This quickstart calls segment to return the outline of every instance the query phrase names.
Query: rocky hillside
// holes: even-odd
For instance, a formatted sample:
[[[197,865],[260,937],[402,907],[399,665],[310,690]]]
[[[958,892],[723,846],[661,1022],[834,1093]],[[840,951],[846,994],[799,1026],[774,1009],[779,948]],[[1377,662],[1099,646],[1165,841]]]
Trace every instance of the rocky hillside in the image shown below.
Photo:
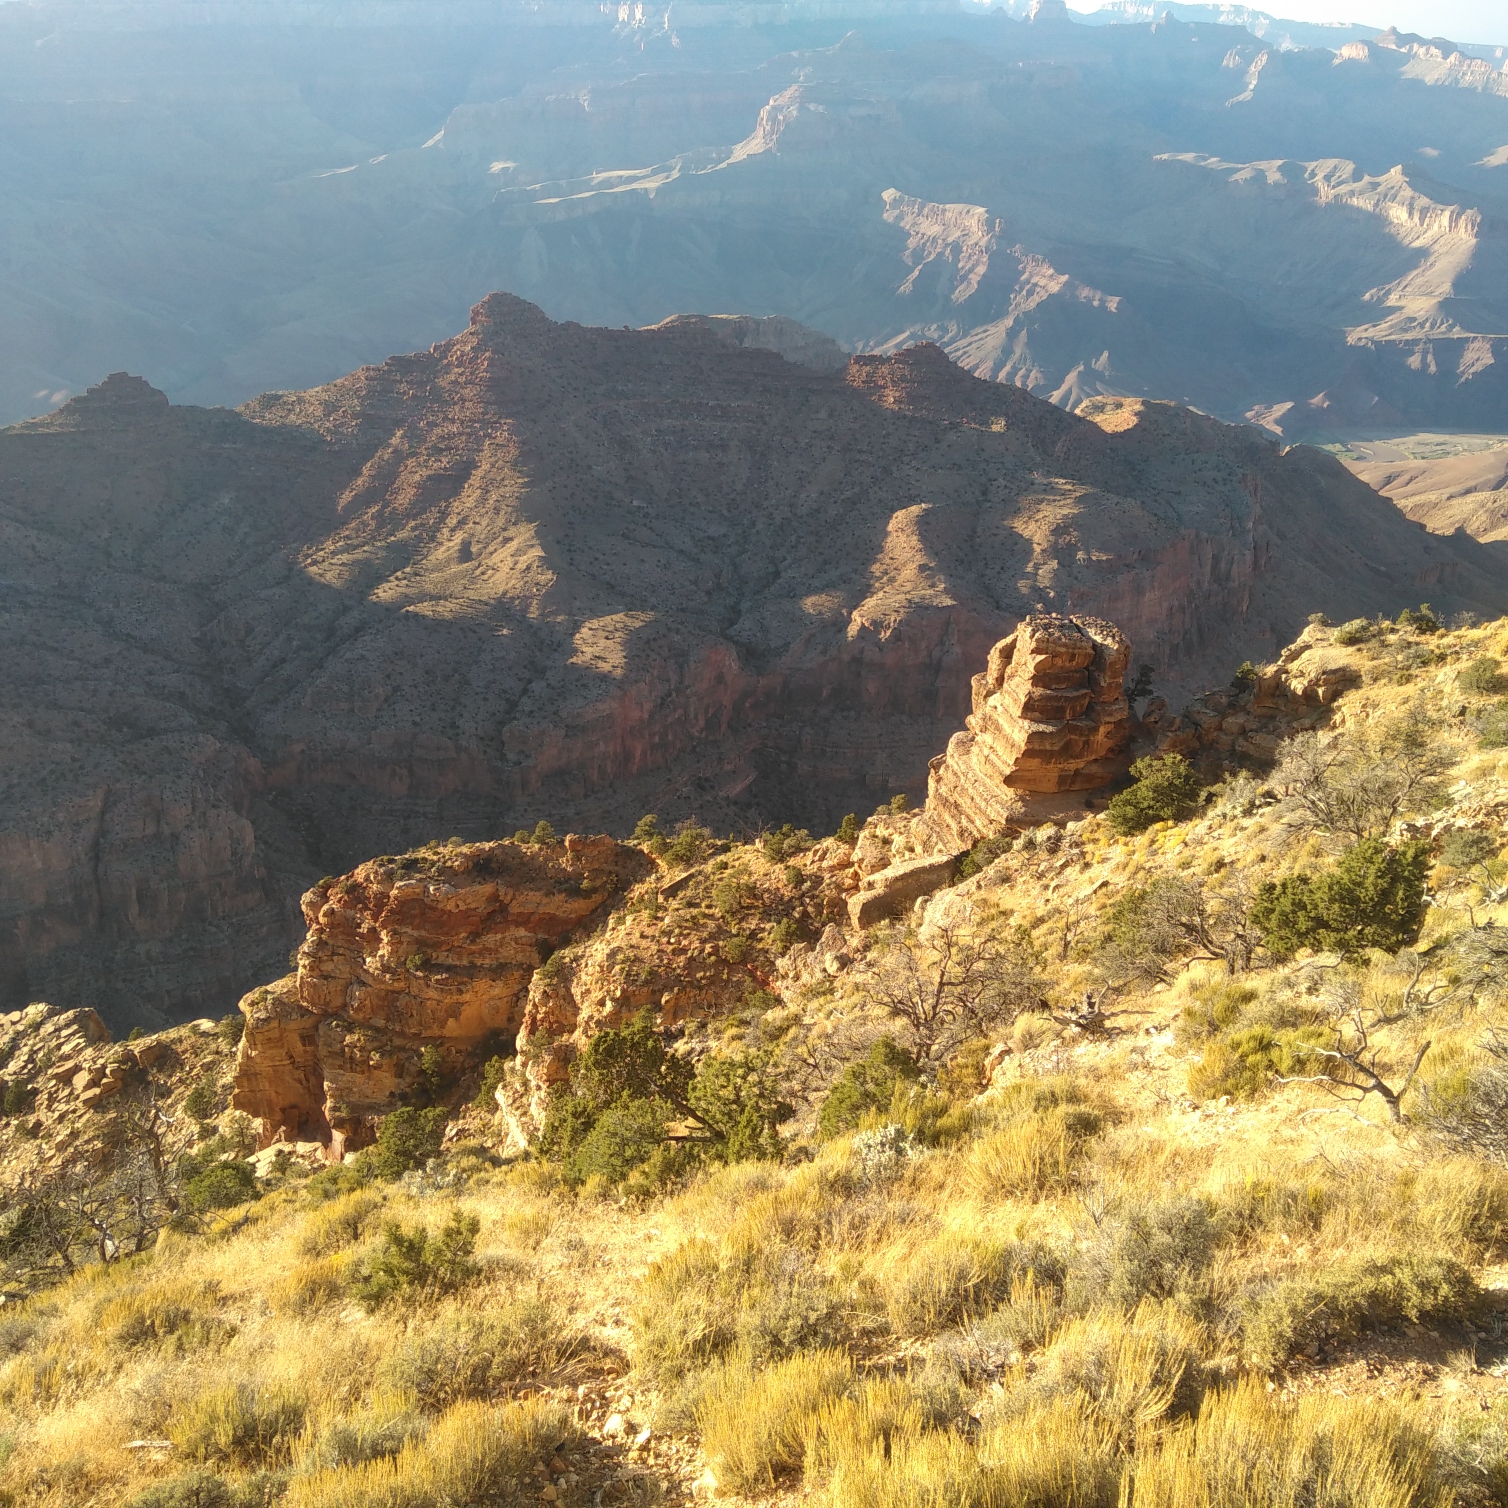
[[[1503,1140],[1502,927],[1508,920],[1508,618],[1454,631],[1416,609],[1397,621],[1313,622],[1282,654],[1182,709],[1141,718],[1132,785],[1044,823],[1020,812],[880,926],[851,906],[878,876],[901,876],[960,808],[948,759],[1044,785],[1049,766],[1022,728],[1062,732],[1061,786],[1072,786],[1106,626],[1033,615],[989,658],[969,735],[936,768],[928,808],[892,804],[820,842],[793,828],[744,844],[642,822],[630,843],[557,837],[545,827],[507,843],[430,845],[314,887],[297,974],[246,1000],[233,1095],[266,1095],[281,1027],[312,1019],[327,1102],[382,1112],[370,1133],[228,1104],[232,1026],[204,1022],[114,1045],[94,1016],[39,1007],[0,1023],[5,1072],[0,1253],[7,1279],[0,1491],[36,1508],[367,1508],[660,1502],[903,1508],[943,1491],[951,1504],[1113,1508],[1280,1502],[1491,1508],[1508,1470],[1508,1147]]]
[[[1482,542],[1508,541],[1508,442],[1501,436],[1483,436],[1453,442],[1454,437],[1419,437],[1435,441],[1435,447],[1389,445],[1384,442],[1363,446],[1364,452],[1391,451],[1391,459],[1359,459],[1347,463],[1355,474],[1396,503],[1406,515],[1437,534],[1448,535],[1460,529]],[[1430,456],[1428,449],[1438,447],[1445,454]]]
[[[974,668],[1022,613],[1058,607],[1113,619],[1169,696],[1197,690],[1244,658],[1268,658],[1316,604],[1339,620],[1429,598],[1441,610],[1500,611],[1505,596],[1495,562],[1468,538],[1429,537],[1330,459],[1166,404],[1099,398],[1074,417],[1014,387],[969,377],[932,345],[846,362],[831,344],[783,325],[684,319],[639,332],[557,325],[520,299],[493,295],[461,336],[303,394],[269,394],[234,412],[171,406],[142,380],[116,375],[48,417],[0,433],[0,509],[9,573],[0,854],[0,980],[9,1003],[45,998],[97,1008],[118,1026],[221,1014],[298,941],[297,896],[321,876],[434,837],[495,838],[546,816],[562,827],[625,832],[645,810],[726,830],[789,821],[823,832],[879,794],[922,791],[928,760],[964,721]]]

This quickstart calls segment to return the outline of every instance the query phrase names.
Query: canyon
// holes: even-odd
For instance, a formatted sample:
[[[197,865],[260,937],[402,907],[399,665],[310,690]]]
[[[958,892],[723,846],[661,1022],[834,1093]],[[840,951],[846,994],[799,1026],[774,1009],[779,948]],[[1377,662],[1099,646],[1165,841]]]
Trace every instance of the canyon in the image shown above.
[[[786,315],[864,353],[933,340],[969,369],[1071,407],[1098,395],[1175,399],[1232,421],[1250,417],[1288,440],[1388,426],[1493,427],[1503,411],[1508,84],[1503,46],[1281,22],[1239,7],[1123,5],[1083,23],[1058,6],[956,4],[953,0],[794,0],[761,5],[417,4],[353,0],[340,6],[27,1],[0,5],[0,232],[9,256],[0,296],[0,421],[48,412],[118,368],[145,373],[177,402],[239,404],[268,389],[301,388],[449,335],[483,294],[505,287],[563,320],[642,327],[687,310]]]
[[[497,293],[477,305],[463,334],[304,393],[269,393],[234,411],[173,404],[141,378],[117,374],[47,416],[0,432],[0,530],[7,596],[0,695],[0,991],[9,1006],[38,1000],[96,1009],[114,1030],[222,1014],[254,983],[274,977],[304,929],[298,898],[322,877],[435,838],[495,839],[546,818],[561,830],[626,832],[645,811],[741,832],[790,820],[821,834],[895,793],[924,794],[928,762],[965,723],[974,675],[994,644],[1032,612],[1108,618],[1174,702],[1276,652],[1315,610],[1341,621],[1429,599],[1440,612],[1500,612],[1506,592],[1492,545],[1426,533],[1329,456],[1169,404],[1098,396],[1073,415],[1017,387],[970,376],[933,344],[849,359],[828,340],[785,322],[683,317],[637,331],[557,323],[518,297]]]

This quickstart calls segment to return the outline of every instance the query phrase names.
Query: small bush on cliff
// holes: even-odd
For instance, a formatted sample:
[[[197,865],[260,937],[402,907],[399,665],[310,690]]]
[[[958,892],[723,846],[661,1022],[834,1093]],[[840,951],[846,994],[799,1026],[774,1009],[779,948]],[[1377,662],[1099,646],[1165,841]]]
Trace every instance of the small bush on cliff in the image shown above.
[[[995,837],[983,839],[973,846],[960,863],[958,873],[959,880],[969,878],[987,868],[1009,849],[1014,839],[1010,834],[1002,834]]]
[[[1136,784],[1112,797],[1106,814],[1113,830],[1123,836],[1139,833],[1161,821],[1181,821],[1191,815],[1197,806],[1201,789],[1195,772],[1181,754],[1140,759],[1130,768]]]
[[[488,1059],[484,1065],[478,1090],[473,1102],[474,1107],[485,1110],[493,1110],[497,1108],[495,1095],[506,1074],[508,1059],[502,1056],[493,1056]]]
[[[765,857],[777,864],[810,848],[813,842],[810,832],[804,829],[796,829],[791,823],[786,823],[779,829],[766,833],[762,841],[762,847]]]
[[[647,814],[640,818],[628,841],[644,848],[656,855],[664,854],[668,846],[668,840],[658,827],[658,819],[656,814]]]
[[[710,830],[688,820],[679,828],[675,837],[665,849],[666,857],[678,864],[693,864],[703,858],[711,844],[713,836]]]
[[[430,1232],[421,1226],[409,1231],[396,1221],[385,1225],[381,1247],[363,1266],[353,1282],[353,1291],[364,1306],[373,1311],[392,1298],[403,1296],[430,1297],[455,1292],[480,1276],[480,1266],[472,1259],[480,1224],[479,1218],[456,1209],[440,1232]]]
[[[209,1120],[215,1113],[217,1096],[213,1082],[207,1079],[200,1079],[185,1098],[184,1107],[190,1116],[199,1121]]]
[[[1428,844],[1421,840],[1390,847],[1377,838],[1367,838],[1353,846],[1332,870],[1315,877],[1303,872],[1261,886],[1251,912],[1252,923],[1262,932],[1268,951],[1285,958],[1305,947],[1355,954],[1374,948],[1393,953],[1415,940],[1423,919],[1429,859]]]
[[[1496,749],[1508,747],[1508,701],[1504,701],[1489,709],[1476,724],[1481,747],[1488,749]]]
[[[891,1037],[879,1038],[864,1058],[848,1066],[837,1078],[823,1103],[818,1122],[819,1133],[826,1140],[858,1127],[866,1114],[886,1108],[892,1103],[897,1086],[915,1084],[920,1078],[919,1068]]]
[[[855,843],[859,837],[860,827],[855,813],[850,813],[845,815],[836,832],[835,836],[840,842]]]
[[[1346,647],[1351,647],[1364,642],[1373,637],[1375,630],[1374,625],[1366,618],[1357,618],[1344,623],[1334,630],[1332,637],[1334,643]]]
[[[1482,655],[1473,659],[1457,676],[1458,685],[1464,690],[1474,694],[1487,695],[1500,694],[1505,688],[1501,672],[1501,661],[1494,655]]]
[[[31,1109],[36,1097],[36,1092],[33,1086],[22,1080],[17,1080],[8,1084],[5,1089],[3,1099],[0,1103],[0,1113],[7,1117],[12,1117],[25,1114]]]
[[[1417,609],[1405,608],[1400,612],[1396,621],[1399,626],[1411,628],[1417,633],[1427,635],[1440,632],[1442,626],[1429,604],[1425,603],[1420,605]]]
[[[440,1152],[447,1113],[442,1107],[423,1109],[405,1107],[387,1116],[380,1125],[376,1145],[362,1153],[363,1168],[376,1178],[393,1179],[421,1167]]]

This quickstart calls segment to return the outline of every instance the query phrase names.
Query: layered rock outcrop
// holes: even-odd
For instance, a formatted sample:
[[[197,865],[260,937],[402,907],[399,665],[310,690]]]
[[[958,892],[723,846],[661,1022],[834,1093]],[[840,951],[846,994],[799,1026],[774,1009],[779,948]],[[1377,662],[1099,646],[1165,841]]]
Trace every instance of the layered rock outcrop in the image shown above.
[[[1271,664],[1255,669],[1250,678],[1194,699],[1176,716],[1159,703],[1147,707],[1143,723],[1155,737],[1158,753],[1182,753],[1209,780],[1246,762],[1260,766],[1274,762],[1281,753],[1283,741],[1294,734],[1321,728],[1331,723],[1332,709],[1344,693],[1363,684],[1364,676],[1355,651],[1335,642],[1331,626],[1313,623]]]
[[[924,849],[960,852],[982,839],[1084,808],[1081,793],[1106,786],[1123,772],[1131,724],[1124,686],[1131,646],[1116,626],[1097,618],[1035,614],[991,650],[986,670],[973,678],[973,712],[930,767],[927,805],[917,824],[919,842]]]
[[[570,836],[561,843],[436,846],[401,859],[375,859],[342,879],[324,881],[303,897],[308,935],[298,954],[297,973],[249,994],[240,1004],[246,1023],[236,1068],[235,1107],[262,1121],[264,1140],[323,1141],[335,1157],[369,1142],[378,1118],[474,1068],[484,1056],[510,1051],[524,1022],[531,981],[549,955],[654,867],[643,851],[608,839]],[[434,1047],[427,1071],[420,1053]]]

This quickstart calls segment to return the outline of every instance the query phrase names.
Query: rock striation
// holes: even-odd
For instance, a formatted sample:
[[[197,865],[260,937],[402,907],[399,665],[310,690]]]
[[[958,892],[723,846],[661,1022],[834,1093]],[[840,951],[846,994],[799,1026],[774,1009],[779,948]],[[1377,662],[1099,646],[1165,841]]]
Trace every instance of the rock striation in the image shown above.
[[[986,670],[973,678],[973,709],[964,728],[930,764],[927,806],[918,821],[918,839],[923,848],[958,853],[1008,829],[1045,821],[1083,804],[1079,794],[1106,786],[1123,773],[1132,724],[1124,687],[1131,645],[1117,627],[1099,618],[1033,614],[991,650]]]
[[[380,1116],[436,1092],[492,1055],[510,1051],[524,1022],[530,987],[542,962],[653,867],[642,851],[605,837],[571,836],[560,843],[435,846],[411,856],[373,860],[341,879],[323,881],[302,899],[309,934],[298,952],[296,973],[247,995],[240,1004],[246,1023],[236,1067],[234,1106],[261,1121],[264,1142],[324,1142],[336,1158],[371,1141]],[[420,1052],[437,1048],[426,1070]]]

